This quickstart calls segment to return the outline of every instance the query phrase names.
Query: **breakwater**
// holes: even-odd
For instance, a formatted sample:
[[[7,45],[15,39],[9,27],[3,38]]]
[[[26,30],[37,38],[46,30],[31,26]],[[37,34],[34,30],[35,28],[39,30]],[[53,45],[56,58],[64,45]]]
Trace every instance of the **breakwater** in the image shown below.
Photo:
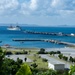
[[[22,32],[32,34],[38,34],[49,35],[62,36],[70,36],[75,37],[75,34],[71,33],[72,34],[65,34],[61,32],[56,33],[54,32],[42,32],[30,31],[27,30]]]
[[[40,41],[53,43],[63,45],[75,47],[75,44],[67,42],[60,41],[58,40],[46,39],[20,39],[16,38],[11,40],[18,42],[31,41]]]

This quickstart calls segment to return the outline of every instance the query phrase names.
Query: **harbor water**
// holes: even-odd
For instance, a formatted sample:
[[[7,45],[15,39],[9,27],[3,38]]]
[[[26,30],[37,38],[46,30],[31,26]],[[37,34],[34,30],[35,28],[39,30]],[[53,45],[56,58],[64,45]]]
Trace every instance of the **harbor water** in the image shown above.
[[[27,31],[25,30],[35,32],[35,31],[38,32],[46,32],[57,33],[61,33],[59,32],[66,34],[71,34],[71,33],[75,34],[75,28],[73,27],[40,27],[26,26],[20,26],[22,30],[17,31],[15,30],[7,30],[7,27],[9,26],[0,26],[0,41],[2,41],[2,43],[0,43],[0,46],[3,46],[7,44],[11,46],[25,48],[56,48],[57,47],[58,48],[65,47],[65,45],[61,45],[53,43],[40,41],[32,41],[18,42],[12,41],[13,38],[21,38],[19,39],[23,38],[27,39],[25,38],[34,39],[50,39],[62,41],[71,43],[75,43],[75,37],[71,36],[62,36],[50,35],[38,34],[34,34],[26,33],[23,31]]]

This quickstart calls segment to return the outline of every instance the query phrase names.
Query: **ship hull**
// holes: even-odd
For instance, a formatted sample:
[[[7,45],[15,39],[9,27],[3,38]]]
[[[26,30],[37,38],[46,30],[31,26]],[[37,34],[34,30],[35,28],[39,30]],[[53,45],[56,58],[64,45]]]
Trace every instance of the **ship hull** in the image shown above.
[[[11,27],[7,28],[7,30],[20,30],[20,28],[18,27]]]

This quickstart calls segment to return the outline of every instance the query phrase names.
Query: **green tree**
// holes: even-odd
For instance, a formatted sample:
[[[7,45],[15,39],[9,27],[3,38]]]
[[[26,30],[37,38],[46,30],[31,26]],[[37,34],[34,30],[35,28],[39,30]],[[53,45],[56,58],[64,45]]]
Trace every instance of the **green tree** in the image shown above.
[[[27,64],[23,64],[16,74],[17,75],[32,75],[32,73],[29,66]]]
[[[75,75],[75,65],[71,65],[70,68],[69,75]]]
[[[68,59],[68,57],[64,56],[63,57],[63,58],[66,62]]]
[[[45,71],[43,75],[57,75],[56,71],[55,71],[51,69],[49,70],[46,71],[46,73]]]
[[[51,55],[54,53],[50,52],[48,53]]]
[[[75,58],[73,58],[73,62],[75,63]]]
[[[32,67],[35,68],[38,66],[36,63],[31,64]]]
[[[2,70],[1,75],[15,75],[18,70],[20,67],[20,65],[12,59],[5,58],[2,65]]]
[[[56,55],[56,52],[52,51],[51,50],[50,55],[53,55],[53,57],[55,53]]]
[[[1,46],[0,49],[0,75],[15,75],[19,68],[20,68],[20,63],[22,62],[19,61],[17,62],[12,59],[6,58],[5,57],[6,52],[1,49]]]
[[[40,54],[45,54],[46,53],[44,48],[41,48],[39,52],[37,53]]]
[[[61,52],[59,51],[55,52],[58,54],[61,54]]]
[[[59,54],[58,56],[61,60],[63,58],[63,54]]]
[[[17,57],[17,62],[18,64],[22,64],[23,62],[23,60],[18,58]]]
[[[27,58],[25,57],[24,59],[26,63]]]
[[[69,61],[73,62],[73,57],[70,56]]]
[[[4,53],[1,47],[0,48],[0,75],[2,72],[2,68],[5,56],[5,51]]]
[[[44,62],[45,62],[49,61],[45,58],[42,58],[43,63]]]
[[[48,70],[44,72],[39,72],[35,74],[37,75],[58,75],[57,72],[51,69],[49,70]]]

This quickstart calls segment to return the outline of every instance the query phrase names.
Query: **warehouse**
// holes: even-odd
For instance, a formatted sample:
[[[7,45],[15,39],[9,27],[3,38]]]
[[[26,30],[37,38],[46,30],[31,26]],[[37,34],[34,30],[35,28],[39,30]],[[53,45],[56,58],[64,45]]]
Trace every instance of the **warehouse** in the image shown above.
[[[54,61],[48,61],[48,67],[49,69],[58,70],[64,70],[65,68],[65,64],[61,62],[57,61],[58,62]]]

